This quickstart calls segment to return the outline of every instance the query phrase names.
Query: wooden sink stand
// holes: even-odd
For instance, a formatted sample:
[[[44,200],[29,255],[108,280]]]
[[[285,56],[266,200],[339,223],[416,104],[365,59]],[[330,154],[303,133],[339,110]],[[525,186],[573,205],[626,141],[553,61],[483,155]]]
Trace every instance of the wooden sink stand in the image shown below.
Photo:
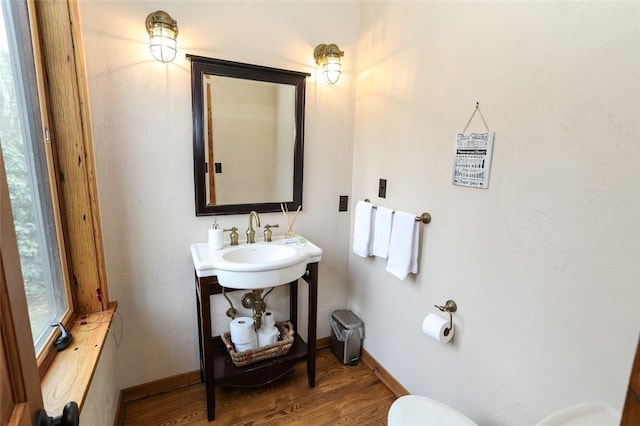
[[[284,355],[256,362],[246,366],[236,367],[233,363],[220,336],[212,336],[212,329],[210,295],[223,293],[216,276],[202,277],[195,277],[199,339],[199,345],[201,380],[205,382],[207,405],[207,417],[209,422],[215,419],[215,385],[222,385],[245,387],[252,387],[267,384],[283,376],[298,362],[306,360],[309,387],[315,387],[316,360],[317,294],[318,262],[307,264],[307,270],[302,277],[308,284],[308,314],[307,343],[297,334],[298,302],[298,280],[285,285],[289,286],[289,318],[296,332],[294,342],[288,353]],[[225,292],[236,291],[236,289],[225,288]]]

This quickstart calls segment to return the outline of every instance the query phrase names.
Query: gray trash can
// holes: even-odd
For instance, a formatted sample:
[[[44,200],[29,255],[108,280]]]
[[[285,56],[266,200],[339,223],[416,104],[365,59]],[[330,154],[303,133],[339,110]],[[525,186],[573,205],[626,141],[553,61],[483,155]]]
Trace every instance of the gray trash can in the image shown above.
[[[349,310],[337,310],[332,313],[331,322],[331,350],[343,364],[356,365],[360,359],[362,344],[364,337],[364,325],[362,320]]]

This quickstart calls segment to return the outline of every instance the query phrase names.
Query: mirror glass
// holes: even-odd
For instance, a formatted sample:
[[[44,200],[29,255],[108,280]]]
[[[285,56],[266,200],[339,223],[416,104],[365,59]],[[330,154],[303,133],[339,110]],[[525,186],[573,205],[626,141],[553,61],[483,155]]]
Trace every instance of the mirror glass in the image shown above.
[[[196,215],[230,214],[247,213],[253,210],[260,212],[280,211],[280,203],[286,204],[288,209],[295,210],[302,204],[303,139],[305,80],[309,74],[223,60],[187,55],[192,65],[192,89],[194,137],[194,169],[196,208]]]

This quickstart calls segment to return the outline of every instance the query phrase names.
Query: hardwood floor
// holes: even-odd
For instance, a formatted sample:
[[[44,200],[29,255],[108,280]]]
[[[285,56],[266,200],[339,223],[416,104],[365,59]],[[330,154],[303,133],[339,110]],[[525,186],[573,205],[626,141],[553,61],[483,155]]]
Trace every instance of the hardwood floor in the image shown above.
[[[396,397],[362,361],[353,367],[342,365],[329,349],[321,349],[317,356],[316,387],[308,388],[305,363],[300,363],[284,377],[269,385],[255,388],[233,388],[220,386],[216,388],[216,418],[212,423],[207,422],[204,384],[193,385],[128,403],[125,409],[125,425],[310,425],[385,425],[388,409]]]

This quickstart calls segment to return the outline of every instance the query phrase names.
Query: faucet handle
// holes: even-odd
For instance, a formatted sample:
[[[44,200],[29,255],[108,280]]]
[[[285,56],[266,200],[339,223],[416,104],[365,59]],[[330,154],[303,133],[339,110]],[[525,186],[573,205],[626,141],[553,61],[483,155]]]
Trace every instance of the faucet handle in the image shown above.
[[[270,228],[278,228],[279,226],[278,224],[272,225],[267,224],[265,225],[264,226],[265,230],[264,231],[264,240],[267,242],[271,242],[272,240],[272,232]]]
[[[237,227],[233,227],[229,229],[223,229],[224,232],[229,232],[230,230],[230,242],[231,246],[234,246],[239,244],[239,235],[237,232],[238,228]]]

